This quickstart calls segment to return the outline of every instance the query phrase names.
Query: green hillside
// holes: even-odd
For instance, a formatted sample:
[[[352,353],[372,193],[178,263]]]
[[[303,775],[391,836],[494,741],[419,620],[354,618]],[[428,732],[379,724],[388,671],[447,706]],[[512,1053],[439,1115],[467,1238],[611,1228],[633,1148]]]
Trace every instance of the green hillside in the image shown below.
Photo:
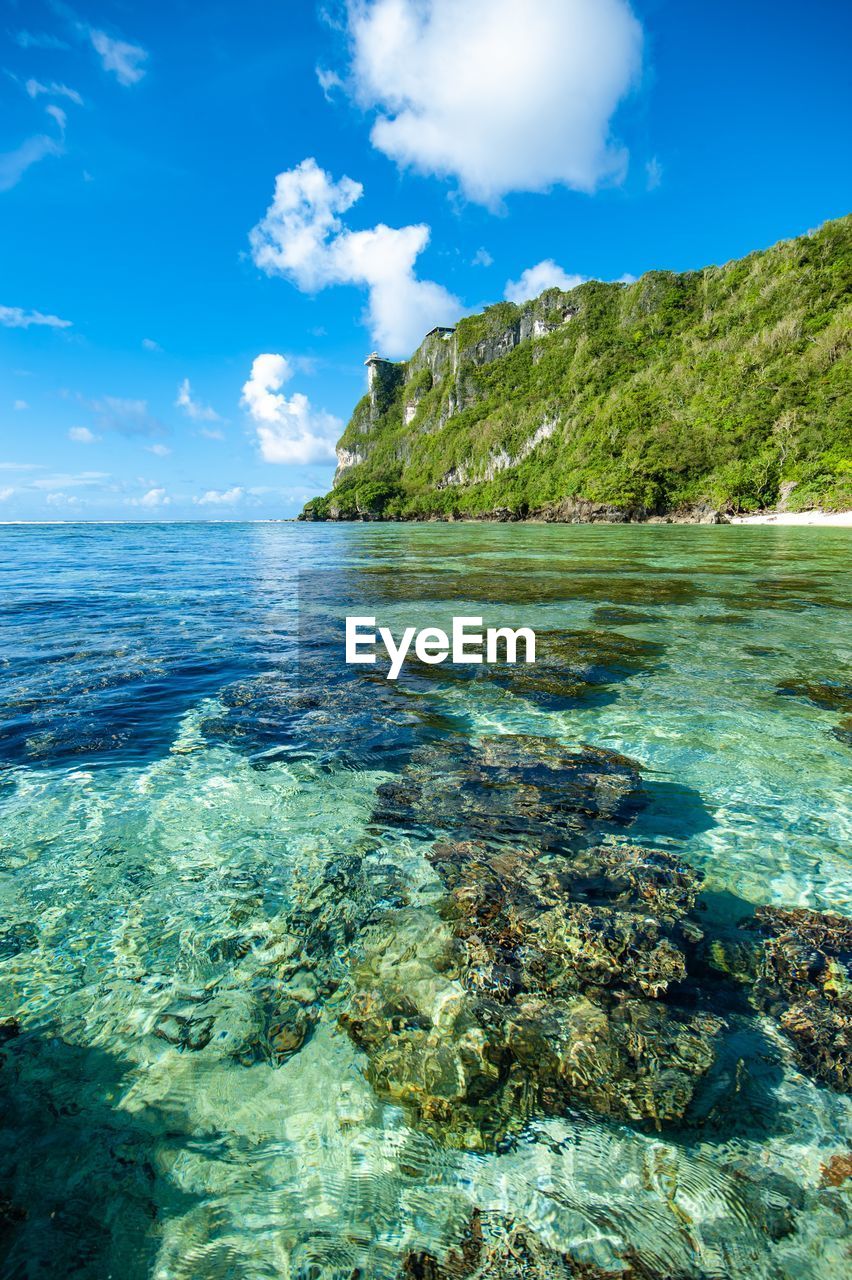
[[[332,493],[306,504],[307,519],[414,519],[433,515],[571,518],[584,504],[596,504],[598,514],[672,514],[707,504],[719,509],[748,510],[784,502],[789,509],[852,507],[852,378],[849,365],[852,328],[852,216],[812,233],[720,267],[680,274],[653,270],[631,285],[589,282],[568,293],[553,289],[523,307],[503,302],[461,321],[455,331],[432,332],[407,363],[377,365],[371,393],[359,402],[337,448],[341,463]]]

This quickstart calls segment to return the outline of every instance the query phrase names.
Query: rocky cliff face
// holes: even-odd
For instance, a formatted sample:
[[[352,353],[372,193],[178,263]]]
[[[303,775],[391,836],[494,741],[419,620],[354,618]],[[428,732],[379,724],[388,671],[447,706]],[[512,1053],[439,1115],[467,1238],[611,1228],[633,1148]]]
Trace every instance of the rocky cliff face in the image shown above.
[[[420,415],[419,425],[426,430],[435,425],[440,426],[476,402],[479,393],[475,379],[469,376],[470,369],[485,366],[513,351],[518,345],[544,338],[575,317],[579,308],[558,290],[551,290],[521,310],[510,303],[493,308],[484,325],[433,329],[408,362],[391,362],[375,356],[369,357],[368,394],[357,406],[343,440],[336,450],[338,465],[334,479],[335,489],[352,469],[367,461],[371,451],[370,432],[399,401],[403,426],[411,426],[417,419],[422,401],[438,383],[444,389],[436,412]],[[545,419],[512,454],[504,449],[493,450],[478,466],[471,460],[450,468],[438,482],[438,488],[481,482],[517,465],[554,432],[556,421]]]
[[[569,292],[552,289],[522,306],[501,302],[449,329],[433,329],[405,363],[368,357],[369,385],[339,443],[333,491],[304,508],[307,519],[536,518],[551,520],[636,519],[715,519],[719,509],[746,510],[784,499],[795,506],[852,504],[849,482],[852,435],[849,385],[852,342],[852,219],[845,218],[814,233],[722,267],[680,274],[655,270],[631,285],[590,281]]]

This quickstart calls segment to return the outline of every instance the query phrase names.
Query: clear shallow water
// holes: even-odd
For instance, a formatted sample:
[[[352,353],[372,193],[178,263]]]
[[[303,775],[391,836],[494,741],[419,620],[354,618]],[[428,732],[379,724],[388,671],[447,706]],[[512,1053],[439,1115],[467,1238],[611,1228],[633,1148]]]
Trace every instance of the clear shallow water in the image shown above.
[[[489,1150],[449,1144],[372,1089],[364,1056],[341,1027],[366,937],[397,932],[404,966],[437,924],[442,887],[428,857],[434,814],[394,826],[376,820],[378,797],[417,767],[418,754],[515,734],[619,751],[643,765],[646,803],[631,825],[630,840],[674,850],[704,875],[705,898],[720,912],[766,903],[851,913],[849,759],[838,712],[778,689],[798,681],[849,682],[849,541],[846,530],[427,526],[8,526],[0,532],[0,1008],[15,1023],[0,1051],[10,1121],[0,1140],[0,1204],[5,1220],[3,1275],[396,1277],[413,1251],[458,1255],[475,1206],[485,1224],[513,1219],[551,1247],[615,1273],[640,1254],[646,1275],[838,1277],[847,1273],[844,1189],[826,1185],[820,1166],[850,1147],[849,1102],[803,1075],[776,1024],[755,1016],[738,1030],[751,1074],[726,1122],[658,1131],[573,1112],[538,1114]],[[456,612],[571,634],[579,683],[571,699],[444,668],[409,673],[397,686],[341,672],[322,629],[341,601],[365,601],[387,626],[441,624]]]

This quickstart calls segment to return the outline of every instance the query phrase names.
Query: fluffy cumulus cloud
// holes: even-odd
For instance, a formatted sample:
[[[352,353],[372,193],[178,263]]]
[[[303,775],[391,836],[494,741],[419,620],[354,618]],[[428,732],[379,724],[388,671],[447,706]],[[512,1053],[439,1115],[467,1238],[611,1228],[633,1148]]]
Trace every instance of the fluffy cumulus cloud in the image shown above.
[[[507,281],[504,293],[506,300],[518,304],[538,297],[546,290],[552,288],[568,291],[594,278],[579,274],[568,273],[552,259],[546,259],[524,271],[517,281]],[[607,282],[628,285],[636,282],[637,277],[630,273],[625,273],[615,280]]]
[[[243,387],[242,403],[249,413],[262,457],[268,462],[286,464],[308,464],[333,460],[335,442],[342,432],[341,420],[323,411],[314,409],[305,395],[297,392],[288,397],[280,392],[293,373],[287,358],[279,354],[267,353],[256,357],[252,364],[251,375]]]
[[[586,192],[624,177],[627,155],[611,138],[610,127],[615,109],[638,79],[642,55],[642,30],[626,0],[466,0],[462,6],[455,0],[348,0],[353,89],[362,106],[379,111],[371,133],[373,145],[397,162],[431,174],[455,177],[468,198],[491,206],[510,191],[542,191],[557,183]]]
[[[21,328],[26,329],[34,326],[38,327],[63,328],[71,327],[72,322],[50,314],[45,314],[35,310],[27,311],[19,307],[13,307],[0,305],[0,325],[11,328]]]
[[[311,158],[276,177],[274,198],[264,217],[249,234],[253,260],[267,274],[284,276],[305,292],[313,292],[332,285],[349,284],[367,289],[367,318],[374,343],[388,356],[408,355],[433,325],[453,323],[462,312],[460,301],[436,282],[418,279],[415,264],[428,242],[431,229],[423,224],[392,228],[381,223],[368,230],[352,231],[345,226],[341,217],[359,200],[363,192],[361,184],[345,176],[337,182]]]
[[[96,442],[98,438],[89,428],[82,426],[69,428],[68,437],[72,442],[88,445]]]
[[[241,486],[235,486],[227,490],[209,490],[193,500],[197,505],[206,506],[227,506],[236,504],[243,499],[245,492]]]
[[[567,291],[572,289],[585,282],[587,277],[577,274],[569,274],[552,259],[546,259],[525,270],[517,281],[507,281],[504,295],[506,300],[518,304],[537,297],[547,289],[555,287]]]
[[[178,392],[175,404],[183,410],[189,418],[195,421],[218,421],[219,416],[212,407],[206,406],[193,396],[190,379],[185,377],[178,387]]]
[[[148,509],[155,509],[169,505],[171,500],[167,494],[165,489],[160,487],[156,487],[150,489],[138,498],[133,498],[128,500],[130,506],[136,506]]]
[[[91,28],[89,32],[89,37],[94,48],[100,57],[105,70],[115,75],[119,83],[125,86],[133,85],[142,79],[145,74],[144,64],[148,57],[147,51],[142,47],[109,36],[103,31]]]

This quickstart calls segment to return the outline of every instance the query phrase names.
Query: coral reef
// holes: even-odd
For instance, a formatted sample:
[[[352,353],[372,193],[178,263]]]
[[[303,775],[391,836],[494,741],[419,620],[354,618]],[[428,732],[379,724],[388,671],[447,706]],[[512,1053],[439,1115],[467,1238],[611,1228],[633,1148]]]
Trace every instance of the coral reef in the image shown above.
[[[779,1019],[780,1025],[793,1044],[801,1067],[839,1092],[852,1092],[852,920],[833,913],[820,913],[804,909],[761,907],[756,911],[756,924],[764,937],[760,973],[754,992],[755,1002]]]
[[[455,1146],[488,1147],[539,1110],[559,1112],[573,1106],[622,1120],[660,1124],[683,1121],[700,1081],[715,1061],[714,1043],[724,1024],[715,1013],[673,998],[687,974],[685,946],[702,938],[691,918],[699,877],[672,853],[623,844],[592,844],[606,824],[628,821],[639,772],[633,761],[606,751],[567,752],[555,742],[503,737],[445,751],[441,761],[433,750],[417,753],[401,781],[382,789],[379,818],[403,822],[416,807],[452,837],[432,844],[427,856],[444,889],[436,910],[409,908],[389,914],[364,932],[361,960],[353,966],[354,992],[340,1022],[368,1056],[368,1075],[379,1094],[407,1107],[421,1125]],[[537,845],[524,847],[523,838],[535,836]]]
[[[412,828],[426,824],[461,839],[487,839],[493,843],[530,843],[539,848],[577,847],[599,837],[600,831],[626,827],[643,805],[639,764],[607,749],[587,747],[573,753],[554,740],[521,735],[504,735],[472,743],[465,739],[444,739],[415,752],[405,770],[394,780],[378,788],[374,821],[381,825]]]

